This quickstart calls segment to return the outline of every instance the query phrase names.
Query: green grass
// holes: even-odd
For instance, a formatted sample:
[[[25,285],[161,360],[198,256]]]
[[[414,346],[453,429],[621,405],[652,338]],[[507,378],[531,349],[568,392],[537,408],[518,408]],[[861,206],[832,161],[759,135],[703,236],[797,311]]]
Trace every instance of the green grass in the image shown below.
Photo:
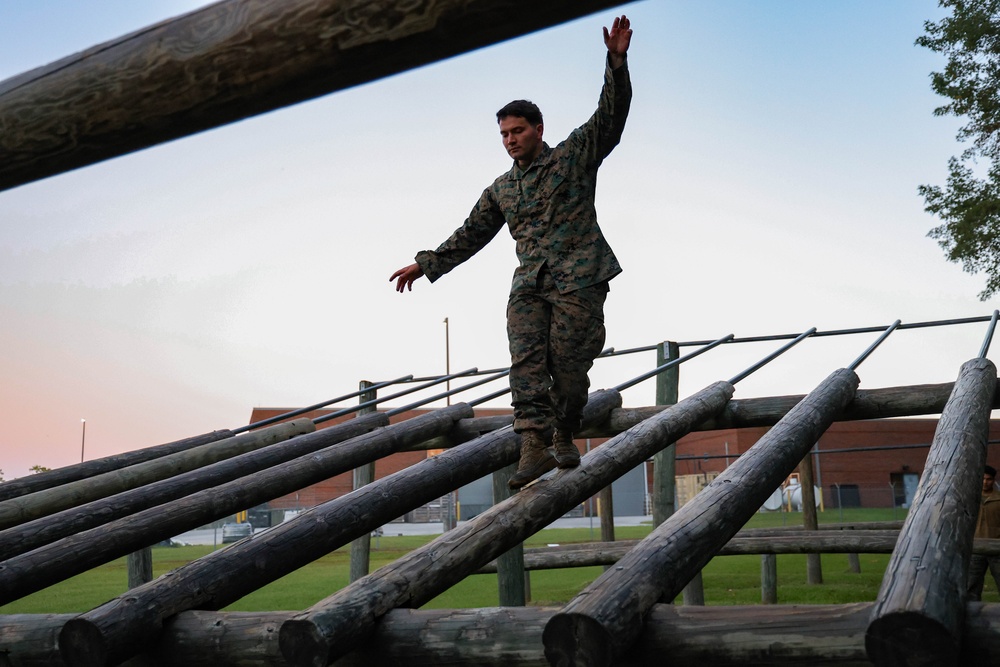
[[[860,554],[861,574],[849,573],[846,555],[823,555],[822,560],[823,585],[806,585],[805,555],[778,555],[778,602],[785,604],[833,604],[875,600],[890,555]],[[243,598],[226,609],[233,611],[301,610],[348,585],[350,547],[344,547]],[[0,608],[0,613],[76,613],[86,611],[125,592],[127,575],[124,557]],[[712,559],[702,572],[706,605],[760,604],[760,556],[725,556]],[[601,566],[531,572],[530,579],[532,605],[563,605],[603,572]],[[498,605],[496,575],[473,575],[427,603],[426,608],[468,608]],[[436,536],[382,537],[372,542],[372,571],[433,540]],[[212,546],[154,547],[153,551],[154,577],[212,552]],[[548,529],[526,540],[527,547],[600,540],[599,522],[595,519],[594,528]],[[820,523],[898,520],[904,518],[902,510],[829,510],[820,514]],[[801,514],[778,513],[756,514],[746,527],[769,527],[801,524]],[[650,532],[651,526],[615,527],[615,539],[640,539]],[[982,600],[1000,603],[1000,597],[989,576]]]

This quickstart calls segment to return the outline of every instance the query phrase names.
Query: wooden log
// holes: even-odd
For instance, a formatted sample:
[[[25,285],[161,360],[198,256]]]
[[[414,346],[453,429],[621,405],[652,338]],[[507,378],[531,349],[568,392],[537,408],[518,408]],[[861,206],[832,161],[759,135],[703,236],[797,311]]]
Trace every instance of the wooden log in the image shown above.
[[[732,395],[733,387],[729,383],[719,382],[684,400],[629,432],[619,435],[584,456],[579,467],[558,471],[553,477],[539,481],[521,490],[518,494],[449,532],[313,606],[301,616],[282,625],[279,639],[283,654],[289,662],[298,665],[324,664],[352,649],[371,632],[377,619],[393,608],[419,606],[549,523],[646,459],[658,449],[678,439],[695,423],[721,408]]]
[[[923,415],[941,414],[954,383],[943,383],[871,389],[859,389],[854,400],[836,417],[836,421],[849,421]],[[695,426],[692,430],[701,431],[774,425],[793,407],[803,399],[803,395],[783,396],[732,400],[721,414]],[[448,448],[479,436],[483,433],[510,425],[514,419],[509,415],[463,419],[449,435],[415,445],[412,450]],[[614,409],[606,422],[583,429],[577,438],[592,438],[613,437],[663,410],[662,406]],[[1000,409],[1000,392],[994,397],[993,408]]]
[[[316,430],[310,419],[299,419],[168,455],[85,479],[0,502],[0,530],[8,528],[95,500],[133,489],[282,441]]]
[[[818,519],[815,494],[815,479],[812,455],[811,450],[799,464],[802,513],[804,528],[808,530],[818,530]],[[806,565],[806,579],[808,584],[813,585],[823,584],[822,570],[820,554],[808,554]]]
[[[609,665],[633,643],[642,627],[641,619],[656,601],[673,598],[759,509],[767,498],[794,469],[835,417],[854,396],[859,380],[851,370],[841,369],[833,373],[706,488],[657,528],[611,570],[605,573],[583,591],[547,624],[544,634],[546,653],[551,662],[569,667],[576,665]]]
[[[234,433],[230,430],[220,430],[168,443],[71,465],[0,483],[0,502],[101,474],[214,442],[233,437]]]
[[[60,635],[60,651],[71,666],[113,664],[134,655],[160,633],[164,619],[190,608],[214,609],[222,607],[312,561],[457,486],[468,483],[518,459],[518,438],[510,430],[493,434],[425,460],[405,470],[376,481],[359,490],[310,509],[289,522],[193,562],[124,596],[109,602],[67,623]],[[380,441],[367,435],[336,447],[337,460],[349,470],[367,457],[379,458],[398,448],[429,437],[431,431],[447,430],[457,420],[472,413],[467,404],[455,404],[382,429]],[[317,462],[318,453],[304,458]]]
[[[367,533],[352,541],[350,563],[349,580],[354,581],[368,574],[370,567],[371,534]],[[374,481],[375,477],[375,462],[371,461],[353,470],[353,489],[356,490]],[[359,403],[374,402],[377,398],[377,391],[369,389],[374,383],[363,379],[359,384],[359,389],[364,391],[359,397]],[[377,412],[375,404],[359,409],[357,415],[361,415]]]
[[[772,554],[761,554],[761,600],[762,604],[777,604],[778,600],[777,587],[777,564],[776,555]]]
[[[504,607],[517,606],[524,606],[528,600],[525,566],[525,552],[523,543],[519,543],[498,557],[494,564],[494,570],[498,576],[498,598],[500,606]],[[509,487],[508,482],[516,471],[517,465],[513,464],[495,472],[492,477],[492,500],[494,505],[507,501],[515,492]]]
[[[0,561],[34,550],[55,541],[168,502],[184,498],[193,494],[249,475],[363,434],[388,423],[388,418],[382,413],[349,420],[308,434],[280,442],[185,473],[24,523],[0,532]]]
[[[127,558],[128,582],[128,588],[131,589],[152,581],[153,577],[153,561],[151,547],[147,547],[129,554]]]
[[[654,526],[659,525],[675,511],[676,482],[676,448],[668,447],[655,454],[653,460],[652,518]],[[656,395],[656,405],[662,406],[675,404],[679,397],[679,366],[675,366],[657,376]],[[679,357],[679,347],[676,342],[665,341],[657,347],[657,368]]]
[[[393,452],[396,443],[408,441],[411,433],[425,435],[435,429],[445,430],[455,415],[468,414],[468,405],[449,410],[444,410],[370,432],[267,469],[109,523],[60,540],[3,562],[0,566],[0,605],[140,548],[153,544],[204,524],[343,472],[370,458],[379,458]],[[326,429],[305,437],[319,437]]]
[[[670,655],[669,664],[678,667],[778,665],[868,665],[864,650],[864,634],[872,603],[856,603],[843,605],[680,607],[655,605],[645,621],[644,630],[631,651],[617,662],[618,667],[647,667],[664,664],[664,656]],[[375,665],[501,667],[547,667],[540,631],[558,609],[553,607],[391,610],[375,628],[371,641],[331,664],[335,667],[368,667]],[[142,654],[125,663],[125,667],[277,667],[286,665],[278,646],[278,628],[296,612],[233,612],[187,611],[169,619],[159,640]],[[56,634],[73,615],[0,615],[0,663],[6,667],[58,667],[64,664],[56,646]],[[990,665],[1000,652],[1000,605],[967,602],[960,662],[970,665]]]
[[[866,646],[869,657],[876,665],[958,665],[967,574],[982,486],[982,472],[985,465],[990,413],[996,387],[996,368],[990,360],[977,358],[963,364],[952,394],[940,418],[915,496],[884,578],[866,635]]]
[[[400,0],[286,0],[280,3],[224,0],[100,45],[0,83],[0,189],[5,189],[404,71],[622,4],[622,0],[553,0],[541,4],[515,0],[445,0],[419,4]],[[519,21],[499,20],[517,14]]]

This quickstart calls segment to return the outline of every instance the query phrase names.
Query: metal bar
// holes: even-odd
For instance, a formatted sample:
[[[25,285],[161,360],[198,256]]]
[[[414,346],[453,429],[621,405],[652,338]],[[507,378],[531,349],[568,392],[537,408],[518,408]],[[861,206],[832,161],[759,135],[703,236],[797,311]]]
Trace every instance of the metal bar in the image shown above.
[[[295,410],[279,415],[272,417],[232,430],[234,434],[265,426],[307,413],[314,410],[358,396],[368,391],[375,390],[393,384],[407,381],[412,379],[413,375],[407,375],[394,380],[386,381],[372,385],[370,388],[353,392],[340,397]]]
[[[985,358],[989,350],[995,330],[998,319],[1000,316],[1000,310],[994,310],[992,318],[991,318],[987,333],[980,351],[979,358]]]
[[[350,408],[346,408],[312,420],[315,425],[342,416],[356,412],[360,409],[376,405],[383,402],[419,391],[452,379],[473,373],[477,370],[474,366],[473,368],[450,375],[440,376],[434,380],[416,387],[412,387],[390,395],[364,402]]]
[[[887,328],[878,339],[855,360],[848,368],[853,371],[880,345],[894,331],[900,327],[901,320],[897,319],[894,323]]]
[[[508,366],[499,368],[480,370],[470,373],[466,373],[466,376],[488,375],[504,371],[509,370]],[[425,382],[437,379],[440,375],[432,375],[434,376],[414,377],[410,377],[404,381],[411,382]]]
[[[414,403],[387,411],[387,416],[394,416],[402,413],[422,406],[426,404],[467,390],[493,381],[509,374],[509,370],[494,374],[496,375],[478,380],[465,386],[426,398]]]
[[[614,390],[620,392],[673,367],[712,349],[723,343],[732,340],[734,334],[728,334],[727,336],[720,338],[689,354],[679,357],[652,370],[614,387]]]
[[[498,391],[488,395],[482,397],[473,401],[469,401],[468,405],[475,407],[476,406],[494,399],[504,395],[511,392],[509,385],[507,388]]]
[[[729,383],[734,385],[751,374],[776,358],[806,338],[816,333],[816,328],[814,327],[802,333],[793,340],[765,357],[739,374],[730,379]]]

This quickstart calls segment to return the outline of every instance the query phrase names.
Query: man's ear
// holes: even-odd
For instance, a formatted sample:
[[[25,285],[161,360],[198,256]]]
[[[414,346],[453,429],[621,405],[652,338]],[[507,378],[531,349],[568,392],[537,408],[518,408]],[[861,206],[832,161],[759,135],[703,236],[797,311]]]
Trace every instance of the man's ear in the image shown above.
[[[536,127],[536,131],[540,140],[542,138],[543,130],[543,124],[539,123]]]

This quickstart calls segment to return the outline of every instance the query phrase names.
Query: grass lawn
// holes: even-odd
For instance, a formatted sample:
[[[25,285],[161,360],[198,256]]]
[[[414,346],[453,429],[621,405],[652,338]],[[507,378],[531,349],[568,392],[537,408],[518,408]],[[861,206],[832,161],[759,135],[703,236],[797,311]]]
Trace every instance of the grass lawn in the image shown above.
[[[849,573],[846,555],[833,554],[822,556],[823,585],[806,585],[805,555],[778,555],[778,602],[784,604],[832,604],[875,600],[890,555],[860,554],[861,574]],[[226,609],[234,611],[301,610],[347,585],[349,569],[349,546],[336,551],[243,598]],[[124,557],[0,608],[0,613],[66,613],[87,611],[125,592],[127,576]],[[726,556],[713,559],[702,571],[706,605],[758,604],[760,600],[760,556]],[[530,575],[532,605],[559,605],[567,602],[604,571],[600,566],[559,570],[535,571]],[[467,608],[498,605],[496,575],[473,575],[427,603],[426,608]],[[382,537],[372,543],[372,571],[435,539],[431,536]],[[155,577],[211,552],[212,546],[154,547],[154,573]],[[527,547],[557,543],[586,542],[599,540],[599,524],[595,519],[595,528],[548,529],[528,539]],[[821,512],[820,523],[901,520],[905,510],[850,509]],[[801,514],[778,512],[756,514],[746,527],[770,527],[801,524]],[[618,527],[614,530],[617,539],[639,539],[649,534],[651,526]],[[984,602],[1000,602],[1000,596],[988,576]]]

